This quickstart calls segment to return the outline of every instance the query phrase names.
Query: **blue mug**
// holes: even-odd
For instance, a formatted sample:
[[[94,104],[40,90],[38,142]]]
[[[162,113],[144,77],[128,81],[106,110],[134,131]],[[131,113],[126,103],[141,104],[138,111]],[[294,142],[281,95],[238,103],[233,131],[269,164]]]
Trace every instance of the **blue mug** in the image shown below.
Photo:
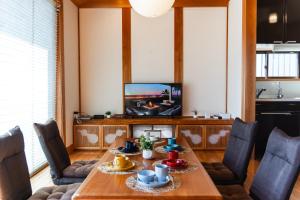
[[[162,164],[159,164],[155,165],[155,174],[159,182],[165,182],[167,177],[169,174],[169,167],[166,165]]]
[[[168,141],[168,145],[171,145],[169,146],[176,144],[176,138],[169,138]]]

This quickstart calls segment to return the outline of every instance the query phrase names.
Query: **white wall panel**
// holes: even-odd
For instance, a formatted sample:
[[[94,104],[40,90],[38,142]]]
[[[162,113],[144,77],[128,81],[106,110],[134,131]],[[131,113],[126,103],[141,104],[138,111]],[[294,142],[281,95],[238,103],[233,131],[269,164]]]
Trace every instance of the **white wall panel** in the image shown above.
[[[225,112],[226,106],[226,26],[227,8],[185,8],[184,11],[184,87],[184,106],[183,111],[185,115],[191,115],[191,111],[195,109],[202,113],[207,112],[211,113],[220,112]]]
[[[242,96],[243,84],[242,79],[243,77],[242,62],[242,7],[243,1],[237,0],[231,0],[229,3],[229,11],[228,16],[229,14],[228,31],[228,112],[232,114],[233,116],[237,117],[241,117],[242,113]]]
[[[78,58],[79,54],[78,47],[78,9],[70,0],[66,0],[62,3],[64,3],[64,51],[65,73],[65,103],[66,125],[66,146],[70,146],[73,142],[73,112],[79,110],[79,78],[78,69],[79,65]]]
[[[123,113],[122,104],[122,9],[102,8],[100,9],[80,9],[80,24],[81,68],[81,95],[82,111],[91,114],[103,114],[109,110],[115,113]]]
[[[132,12],[132,80],[134,82],[174,82],[174,11],[173,9],[166,14],[160,17],[156,18],[146,18],[133,11]]]

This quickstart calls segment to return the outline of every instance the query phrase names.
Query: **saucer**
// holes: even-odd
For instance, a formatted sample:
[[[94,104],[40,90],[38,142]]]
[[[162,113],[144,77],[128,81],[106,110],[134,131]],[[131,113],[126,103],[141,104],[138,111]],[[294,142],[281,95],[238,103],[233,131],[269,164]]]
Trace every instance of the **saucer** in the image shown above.
[[[137,178],[136,177],[137,183],[138,184],[142,186],[152,188],[156,188],[161,187],[166,185],[171,181],[171,177],[169,176],[167,176],[165,181],[161,182],[160,183],[157,179],[157,177],[155,177],[154,181],[149,183],[142,182],[142,181]]]
[[[162,164],[166,164],[168,166],[173,169],[182,169],[187,167],[188,165],[187,161],[186,161],[182,159],[176,159],[174,160],[166,159],[162,161]]]
[[[162,148],[167,152],[174,150],[181,151],[183,151],[183,149],[180,145],[176,144],[172,144],[174,145],[167,145]]]
[[[131,169],[135,167],[135,162],[131,161],[127,161],[127,163],[125,167],[121,168],[113,165],[113,161],[112,161],[110,162],[109,162],[108,166],[107,166],[110,172],[111,171],[126,171]]]
[[[125,153],[135,153],[139,151],[138,147],[134,147],[136,148],[131,150],[124,148],[126,147],[119,147],[117,148],[120,152]]]

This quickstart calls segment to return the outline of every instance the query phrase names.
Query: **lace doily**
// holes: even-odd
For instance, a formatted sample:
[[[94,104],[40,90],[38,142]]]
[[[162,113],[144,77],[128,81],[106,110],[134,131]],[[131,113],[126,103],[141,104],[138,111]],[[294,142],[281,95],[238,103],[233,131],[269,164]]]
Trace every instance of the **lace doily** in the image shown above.
[[[139,171],[144,169],[143,165],[141,165],[143,164],[137,161],[132,161],[135,163],[135,167],[129,170],[125,171],[112,171],[109,167],[109,166],[111,163],[112,162],[107,162],[101,163],[98,167],[98,168],[102,173],[109,174],[113,174],[124,175],[137,173]]]
[[[109,149],[109,152],[115,155],[117,154],[121,154],[126,156],[130,156],[141,155],[142,153],[143,152],[139,151],[132,153],[124,153],[120,151],[116,148],[113,148]]]
[[[188,173],[193,171],[199,168],[199,164],[192,162],[188,162],[188,166],[186,168],[172,169],[170,167],[170,169],[169,173],[174,174],[179,174]],[[157,164],[161,164],[163,160],[159,160],[157,161],[156,161],[151,165],[155,166]]]
[[[164,146],[159,146],[155,148],[155,151],[159,153],[166,154],[169,152],[165,151]],[[182,146],[183,150],[182,151],[178,151],[179,154],[183,154],[191,151],[191,149],[186,147]]]
[[[165,192],[169,192],[175,190],[181,186],[181,182],[178,178],[171,176],[171,180],[167,185],[160,187],[156,188],[152,188],[144,186],[138,184],[137,180],[137,176],[135,175],[133,176],[129,176],[131,177],[127,178],[126,183],[127,187],[135,191],[149,193],[153,193],[157,194]]]

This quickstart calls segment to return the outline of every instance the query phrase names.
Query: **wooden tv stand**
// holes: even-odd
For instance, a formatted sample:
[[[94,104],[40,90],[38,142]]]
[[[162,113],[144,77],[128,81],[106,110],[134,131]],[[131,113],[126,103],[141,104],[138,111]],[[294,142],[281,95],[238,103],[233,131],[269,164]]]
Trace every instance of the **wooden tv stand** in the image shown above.
[[[73,130],[74,146],[75,149],[98,149],[102,150],[107,149],[118,137],[128,138],[132,138],[132,127],[135,125],[169,125],[173,127],[173,136],[176,137],[182,136],[186,138],[192,148],[202,150],[223,150],[226,148],[228,136],[231,130],[233,119],[227,120],[209,119],[199,118],[195,119],[191,117],[161,118],[136,118],[115,117],[107,119],[97,119],[84,121],[79,124],[74,122]]]

